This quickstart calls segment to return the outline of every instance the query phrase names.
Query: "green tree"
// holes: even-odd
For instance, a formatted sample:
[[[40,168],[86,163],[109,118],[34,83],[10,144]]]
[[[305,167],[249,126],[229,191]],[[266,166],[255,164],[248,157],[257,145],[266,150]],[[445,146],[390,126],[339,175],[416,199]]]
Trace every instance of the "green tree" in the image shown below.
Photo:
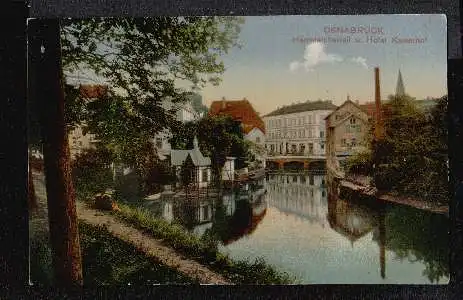
[[[226,161],[227,156],[237,157],[236,166],[238,168],[246,165],[246,161],[249,155],[249,145],[245,142],[241,127],[240,122],[234,120],[228,116],[208,116],[195,123],[188,123],[176,130],[172,139],[175,145],[181,148],[183,146],[188,149],[191,149],[193,139],[196,135],[198,137],[199,147],[205,157],[211,157],[213,177],[217,185],[220,181],[223,167]]]
[[[145,145],[159,132],[177,125],[173,109],[165,107],[165,100],[170,99],[174,104],[188,100],[194,95],[192,91],[208,84],[218,84],[225,69],[220,57],[235,45],[243,18],[227,17],[155,17],[157,18],[127,19],[95,18],[90,20],[66,20],[62,28],[63,58],[65,74],[69,76],[79,71],[95,74],[106,81],[110,91],[104,100],[87,103],[77,101],[78,107],[73,110],[84,112],[78,121],[83,122],[90,132],[97,134],[98,138],[115,152],[118,159],[134,165],[134,159],[138,154],[138,145]],[[191,90],[178,87],[179,81],[192,82]],[[70,117],[70,121],[76,120]]]
[[[376,164],[374,178],[375,186],[382,190],[393,190],[403,194],[438,202],[444,202],[448,200],[446,180],[447,182],[446,152],[445,97],[441,99],[438,106],[434,109],[429,117],[417,107],[413,98],[406,96],[401,97],[391,96],[389,100],[390,114],[385,121],[385,134],[382,140],[373,142],[373,160]]]
[[[52,243],[54,254],[55,277],[63,284],[82,283],[81,259],[77,228],[77,221],[69,158],[69,146],[67,142],[67,130],[78,124],[86,126],[87,130],[97,135],[102,144],[113,150],[117,158],[139,166],[144,164],[137,163],[140,151],[146,150],[155,134],[175,124],[173,111],[161,106],[169,97],[174,103],[185,101],[192,91],[176,87],[179,80],[193,83],[192,89],[198,89],[208,83],[218,84],[225,67],[219,57],[236,43],[242,19],[233,17],[158,17],[149,19],[108,19],[97,18],[86,20],[65,19],[61,21],[38,22],[37,36],[31,39],[30,49],[44,73],[36,76],[36,87],[43,99],[50,100],[34,107],[41,112],[39,136],[44,145],[45,167]],[[73,95],[73,90],[65,89],[64,84],[75,72],[92,73],[106,81],[110,91],[103,101],[88,102],[79,100],[79,96]],[[141,155],[142,162],[148,158]]]

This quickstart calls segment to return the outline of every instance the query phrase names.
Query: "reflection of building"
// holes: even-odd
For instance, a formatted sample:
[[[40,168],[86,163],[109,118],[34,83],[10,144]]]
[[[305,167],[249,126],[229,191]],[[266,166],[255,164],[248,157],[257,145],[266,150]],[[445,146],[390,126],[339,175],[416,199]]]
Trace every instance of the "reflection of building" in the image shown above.
[[[368,142],[370,126],[368,119],[368,115],[359,107],[359,105],[351,101],[348,96],[347,100],[339,107],[325,118],[326,122],[326,129],[327,133],[326,138],[326,143],[327,167],[330,169],[340,169],[339,162],[359,151],[366,149],[367,144]]]
[[[178,178],[181,179],[181,173],[183,164],[187,161],[191,162],[194,168],[193,173],[193,183],[197,184],[200,187],[206,187],[211,180],[211,169],[210,171],[211,162],[210,158],[204,157],[199,149],[198,142],[195,136],[193,149],[189,150],[171,150],[171,166],[175,168],[175,171]]]
[[[330,112],[338,108],[329,101],[320,101],[308,102],[282,107],[264,116],[264,120],[266,125],[266,136],[265,147],[269,153],[278,154],[286,154],[325,155],[325,118]]]
[[[334,197],[330,197],[328,207],[328,218],[331,228],[347,238],[353,243],[358,239],[373,230],[375,224],[374,223],[368,211],[345,200],[337,199]]]
[[[269,175],[266,184],[266,188],[268,192],[267,197],[268,203],[277,208],[283,212],[287,212],[320,224],[323,226],[326,222],[326,215],[328,211],[327,204],[327,190],[325,184],[325,175],[296,175]]]
[[[354,203],[355,202],[344,200],[339,198],[338,184],[335,179],[331,180],[331,177],[328,186],[329,193],[328,200],[328,211],[327,218],[331,228],[348,239],[352,244],[353,247],[355,241],[372,231],[373,231],[373,238],[375,238],[375,234],[378,230],[380,237],[379,248],[380,272],[382,278],[385,279],[385,231],[384,214],[380,213],[379,215],[372,210]]]
[[[235,177],[235,157],[226,157],[226,160],[224,166],[222,170],[222,180],[227,181],[233,181]]]
[[[223,240],[223,244],[227,245],[240,239],[245,236],[253,233],[264,218],[267,210],[266,203],[264,202],[257,203],[252,205],[245,201],[239,201],[240,206],[236,209],[235,214],[231,218],[229,222],[229,228],[227,234]]]

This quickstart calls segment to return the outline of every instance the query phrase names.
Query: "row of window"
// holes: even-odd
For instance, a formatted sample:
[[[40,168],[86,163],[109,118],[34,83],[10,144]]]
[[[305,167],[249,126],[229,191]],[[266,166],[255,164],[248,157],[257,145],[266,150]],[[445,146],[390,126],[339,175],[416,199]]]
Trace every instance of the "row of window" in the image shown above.
[[[315,132],[312,128],[312,130],[299,129],[297,130],[289,130],[285,133],[287,134],[282,134],[281,131],[271,132],[268,133],[270,139],[285,138],[313,138],[317,136],[315,136]],[[325,138],[325,132],[320,130],[318,138]]]
[[[343,147],[348,146],[354,147],[357,146],[357,142],[356,138],[352,138],[350,141],[350,143],[348,143],[347,139],[343,138],[342,140],[341,138],[341,144]]]
[[[281,152],[285,151],[286,152],[305,152],[306,148],[306,145],[301,143],[300,145],[299,143],[299,147],[295,144],[287,145],[285,150],[285,145],[281,144],[277,146],[273,144],[266,144],[265,147],[266,149],[271,151],[272,152],[278,151]],[[308,151],[309,153],[313,153],[314,148],[314,144],[309,142],[308,147]],[[325,144],[321,142],[320,147],[321,150],[325,150]]]
[[[290,118],[278,119],[268,120],[266,123],[267,128],[276,128],[284,126],[294,126],[308,124],[316,124],[317,120],[316,116],[310,115],[306,115],[308,116]],[[324,116],[321,116],[319,120],[322,124],[324,120]]]

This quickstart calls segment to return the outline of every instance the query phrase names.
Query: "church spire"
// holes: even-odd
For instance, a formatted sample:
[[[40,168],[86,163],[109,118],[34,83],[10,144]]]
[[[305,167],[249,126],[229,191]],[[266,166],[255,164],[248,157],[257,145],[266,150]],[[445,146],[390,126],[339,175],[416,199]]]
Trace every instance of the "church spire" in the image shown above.
[[[396,96],[404,96],[405,94],[405,89],[403,81],[402,76],[400,69],[399,70],[397,83],[396,90]]]

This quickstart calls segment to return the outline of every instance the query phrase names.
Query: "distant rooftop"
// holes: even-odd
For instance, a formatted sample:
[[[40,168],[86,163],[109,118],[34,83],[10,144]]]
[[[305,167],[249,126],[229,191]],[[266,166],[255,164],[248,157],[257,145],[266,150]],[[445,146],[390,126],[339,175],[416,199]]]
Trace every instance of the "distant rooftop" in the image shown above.
[[[320,100],[316,101],[309,101],[302,103],[301,103],[285,106],[274,111],[264,116],[264,117],[282,115],[308,111],[323,110],[334,110],[338,107],[330,102],[332,101],[325,101]]]

